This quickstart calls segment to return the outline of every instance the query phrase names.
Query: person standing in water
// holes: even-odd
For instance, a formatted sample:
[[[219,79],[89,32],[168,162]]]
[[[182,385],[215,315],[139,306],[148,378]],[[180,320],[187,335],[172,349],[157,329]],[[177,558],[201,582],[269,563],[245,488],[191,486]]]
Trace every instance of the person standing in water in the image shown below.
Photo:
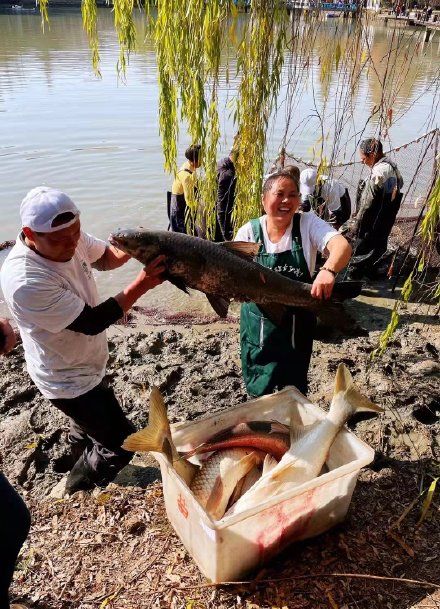
[[[188,206],[194,205],[197,197],[196,176],[196,169],[201,166],[201,146],[197,144],[189,147],[185,152],[186,161],[181,167],[177,173],[172,185],[172,190],[168,194],[170,229],[174,232],[187,233],[186,226],[186,214]]]
[[[234,143],[228,156],[220,160],[217,167],[217,181],[216,218],[216,226],[215,241],[229,241],[233,239],[233,224],[232,217],[235,201],[235,193],[237,178],[235,164],[239,151],[239,133],[237,133],[234,139]]]
[[[263,216],[253,219],[238,230],[234,240],[261,243],[260,251],[256,259],[259,263],[291,279],[312,284],[311,293],[315,298],[326,299],[331,296],[337,274],[347,265],[351,255],[351,248],[347,240],[328,224],[319,218],[312,212],[298,213],[301,202],[298,180],[282,170],[269,176],[263,186],[262,202],[265,212]],[[276,325],[256,303],[243,303],[241,309],[240,329],[242,372],[248,393],[254,397],[271,393],[288,385],[295,385],[302,393],[307,394],[307,375],[311,357],[316,319],[312,312],[297,309],[280,325]],[[329,256],[312,282],[318,250]]]

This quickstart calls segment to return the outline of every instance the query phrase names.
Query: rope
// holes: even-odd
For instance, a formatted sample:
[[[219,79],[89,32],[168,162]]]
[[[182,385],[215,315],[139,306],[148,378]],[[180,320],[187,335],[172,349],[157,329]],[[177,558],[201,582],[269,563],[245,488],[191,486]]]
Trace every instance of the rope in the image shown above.
[[[388,154],[402,150],[413,144],[418,143],[422,140],[430,136],[435,133],[439,132],[439,128],[434,128],[434,129],[403,145],[388,150],[383,154]],[[301,163],[309,167],[316,167],[319,165],[309,161],[307,161],[300,157],[295,156],[294,154],[287,151],[285,151],[284,154],[297,162]],[[331,165],[334,167],[347,167],[356,165],[361,164],[361,161],[354,161],[346,163],[338,162]]]

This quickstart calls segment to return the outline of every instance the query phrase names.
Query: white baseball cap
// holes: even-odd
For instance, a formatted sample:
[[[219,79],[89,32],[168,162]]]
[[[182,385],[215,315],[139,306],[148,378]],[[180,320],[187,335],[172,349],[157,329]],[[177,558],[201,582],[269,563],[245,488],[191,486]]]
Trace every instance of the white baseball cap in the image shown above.
[[[71,199],[64,193],[59,190],[44,186],[40,186],[29,191],[23,200],[20,207],[20,214],[22,227],[27,227],[36,232],[49,233],[61,230],[73,224],[79,216],[80,212]],[[69,212],[75,215],[73,218],[60,225],[53,226],[53,222],[57,216]]]
[[[316,185],[317,175],[317,168],[309,167],[300,172],[300,192],[303,197],[309,195],[313,194]]]

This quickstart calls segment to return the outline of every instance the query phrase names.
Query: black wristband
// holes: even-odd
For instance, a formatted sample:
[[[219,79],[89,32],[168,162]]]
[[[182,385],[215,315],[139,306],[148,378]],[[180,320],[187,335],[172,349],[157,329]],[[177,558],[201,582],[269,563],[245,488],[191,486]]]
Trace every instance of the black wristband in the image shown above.
[[[330,272],[336,279],[336,277],[338,273],[332,269],[328,268],[329,267],[322,266],[320,270],[324,270]]]

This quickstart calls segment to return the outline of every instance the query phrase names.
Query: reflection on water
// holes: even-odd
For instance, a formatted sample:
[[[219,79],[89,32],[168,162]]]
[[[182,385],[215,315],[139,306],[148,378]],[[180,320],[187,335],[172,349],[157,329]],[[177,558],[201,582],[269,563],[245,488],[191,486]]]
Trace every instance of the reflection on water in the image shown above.
[[[96,78],[91,67],[87,39],[82,29],[80,10],[52,10],[50,26],[43,34],[39,14],[0,14],[0,202],[2,213],[0,242],[14,237],[18,230],[18,206],[26,191],[43,182],[67,191],[81,208],[83,227],[104,239],[116,226],[141,224],[157,228],[166,228],[165,194],[171,179],[163,172],[163,160],[158,129],[158,90],[154,49],[138,14],[138,53],[131,57],[125,84],[118,80],[116,70],[118,51],[111,10],[99,9],[99,28],[102,79]],[[421,46],[418,33],[408,30],[401,30],[402,44],[415,59],[395,94],[395,116],[405,108],[408,112],[390,131],[391,144],[395,147],[420,135],[432,104],[432,91],[423,92],[438,70],[438,41]],[[288,149],[301,156],[311,157],[311,148],[319,136],[318,123],[313,117],[314,99],[320,104],[325,95],[332,95],[341,84],[336,63],[332,65],[328,78],[322,79],[321,58],[318,53],[307,68],[307,77],[288,134]],[[386,68],[385,56],[393,31],[380,26],[370,26],[366,32],[377,67],[357,83],[349,132],[353,133],[358,125],[363,123],[381,94],[379,82]],[[233,132],[228,105],[238,86],[234,78],[234,48],[228,47],[223,54],[220,99],[222,142],[222,153],[227,151]],[[137,273],[138,265],[134,263],[100,278],[100,287],[103,297],[115,293]],[[286,123],[283,105],[287,89],[285,82],[280,94],[280,113],[270,128],[267,160],[274,157],[284,133]],[[317,48],[328,48],[350,25],[322,21],[317,29]],[[186,296],[162,286],[156,293],[155,304],[169,298],[172,306],[178,307]],[[241,14],[236,27],[240,30],[248,16]],[[181,150],[189,143],[182,128]],[[343,152],[348,158],[355,152],[349,144]],[[227,59],[232,66],[226,73]]]

